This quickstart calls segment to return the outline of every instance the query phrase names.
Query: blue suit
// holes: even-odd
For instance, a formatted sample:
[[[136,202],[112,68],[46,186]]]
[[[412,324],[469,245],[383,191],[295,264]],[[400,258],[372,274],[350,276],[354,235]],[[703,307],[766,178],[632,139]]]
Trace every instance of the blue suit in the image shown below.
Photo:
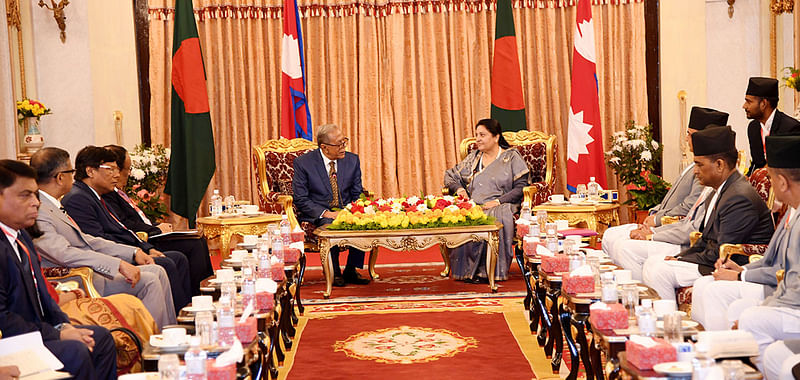
[[[19,250],[21,262],[7,238],[0,235],[0,313],[0,329],[5,337],[13,336],[36,331],[41,333],[45,346],[65,365],[64,369],[78,379],[116,379],[116,348],[112,337],[106,328],[95,326],[77,326],[93,330],[94,350],[90,352],[83,342],[71,340],[60,340],[60,333],[53,327],[62,323],[70,323],[69,319],[49,294],[40,268],[40,261],[29,236],[25,231],[20,231],[18,238],[31,254],[30,261],[24,250]],[[36,280],[31,276],[31,266]]]
[[[122,226],[118,221],[119,217],[113,215],[110,207],[103,204],[88,185],[81,181],[75,181],[69,193],[64,196],[61,202],[68,215],[77,223],[83,233],[102,238],[121,244],[138,247],[147,252],[155,247],[151,244],[138,239],[134,232]],[[165,251],[164,256],[153,258],[156,264],[163,267],[167,274],[171,285],[175,310],[179,310],[188,304],[192,293],[189,270],[189,263],[184,254],[176,251]]]
[[[333,199],[333,192],[330,182],[328,170],[325,166],[320,149],[316,149],[294,159],[293,196],[293,201],[298,211],[298,219],[302,222],[309,222],[317,226],[332,223],[331,218],[321,218],[323,212],[331,209],[330,203]],[[339,208],[357,200],[363,191],[359,156],[353,153],[346,152],[345,157],[336,161],[337,168],[336,172],[339,195]],[[348,257],[347,267],[363,267],[364,252],[351,248]],[[338,263],[339,247],[332,247],[330,252],[333,262]],[[339,276],[341,272],[338,265],[334,265],[334,275]]]

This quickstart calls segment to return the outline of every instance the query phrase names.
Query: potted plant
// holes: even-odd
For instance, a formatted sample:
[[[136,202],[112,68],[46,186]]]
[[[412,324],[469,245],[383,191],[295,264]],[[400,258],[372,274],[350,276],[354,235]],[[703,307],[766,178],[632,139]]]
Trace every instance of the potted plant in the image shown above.
[[[39,150],[44,144],[44,140],[39,128],[39,123],[41,116],[52,113],[51,109],[48,108],[38,101],[30,99],[25,99],[16,102],[16,107],[18,122],[24,133],[23,146],[28,154],[32,154]]]
[[[651,126],[636,125],[632,120],[626,124],[626,130],[613,133],[610,140],[611,149],[605,153],[608,164],[614,171],[627,190],[628,198],[623,204],[633,205],[632,219],[639,223],[647,217],[649,209],[657,205],[663,199],[671,185],[661,177],[652,172],[661,159],[663,148],[659,143],[652,138]]]
[[[131,169],[127,184],[124,184],[124,190],[151,221],[162,221],[168,214],[166,203],[162,197],[168,169],[170,150],[160,145],[149,147],[138,145],[130,152],[131,162]]]

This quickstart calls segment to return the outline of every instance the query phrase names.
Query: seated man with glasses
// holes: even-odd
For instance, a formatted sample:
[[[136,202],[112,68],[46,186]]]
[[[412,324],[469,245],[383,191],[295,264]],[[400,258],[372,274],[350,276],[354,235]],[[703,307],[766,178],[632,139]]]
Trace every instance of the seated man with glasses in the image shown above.
[[[170,282],[175,310],[179,310],[189,303],[191,295],[191,287],[188,261],[182,253],[175,251],[160,252],[150,243],[140,240],[135,233],[123,225],[101,197],[105,194],[115,190],[120,174],[115,154],[106,148],[93,146],[87,146],[78,152],[75,162],[75,181],[71,189],[63,198],[61,202],[68,214],[78,225],[83,233],[102,238],[121,244],[140,248],[136,255],[147,254],[167,272]]]
[[[356,154],[345,151],[348,141],[339,127],[333,124],[327,124],[319,127],[317,134],[319,149],[311,151],[294,160],[293,192],[294,202],[298,211],[298,219],[319,226],[331,223],[339,213],[333,209],[339,209],[358,199],[363,190],[361,176],[360,161]],[[364,252],[350,247],[346,266],[343,272],[339,266],[339,246],[330,248],[330,257],[333,263],[334,286],[343,287],[346,283],[359,284],[367,284],[371,281],[360,276],[355,268],[363,268]]]

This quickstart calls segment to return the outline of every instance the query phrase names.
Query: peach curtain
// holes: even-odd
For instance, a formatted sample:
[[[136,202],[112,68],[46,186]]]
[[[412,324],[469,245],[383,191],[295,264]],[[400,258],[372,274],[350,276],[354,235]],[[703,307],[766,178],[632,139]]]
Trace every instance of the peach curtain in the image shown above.
[[[495,18],[493,2],[470,2],[458,0],[347,4],[330,0],[300,0],[307,76],[307,89],[313,124],[337,123],[351,139],[350,150],[361,156],[364,186],[382,196],[436,193],[441,188],[443,172],[458,161],[458,143],[472,134],[475,122],[490,115],[490,74]],[[205,62],[216,147],[217,173],[208,189],[219,188],[223,194],[233,194],[239,199],[257,199],[251,155],[251,146],[279,137],[280,83],[281,2],[274,0],[229,1],[193,0]],[[557,187],[564,190],[566,145],[575,8],[572,0],[527,0],[513,3],[527,114],[528,129],[556,134],[559,148]],[[606,136],[623,128],[626,121],[647,122],[644,26],[644,6],[640,0],[595,0],[593,8],[603,129]],[[152,95],[151,124],[153,143],[169,144],[170,114],[170,64],[172,44],[172,9],[175,0],[150,0],[150,71]],[[617,187],[614,175],[608,172],[610,187]]]

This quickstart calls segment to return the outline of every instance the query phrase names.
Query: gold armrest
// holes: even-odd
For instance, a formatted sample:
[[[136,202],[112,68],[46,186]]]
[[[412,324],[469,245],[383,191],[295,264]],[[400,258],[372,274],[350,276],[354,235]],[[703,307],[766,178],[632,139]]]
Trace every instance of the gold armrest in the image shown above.
[[[683,218],[676,216],[662,216],[661,219],[661,225],[668,225],[673,224],[678,222]]]
[[[702,233],[697,231],[694,231],[690,233],[690,246],[694,246],[695,243],[702,237]]]
[[[783,270],[780,270],[776,271],[776,278],[778,283],[780,283],[784,278],[785,274],[785,270],[781,269]]]
[[[442,195],[444,196],[449,195],[449,188],[447,187],[443,187],[441,190]]]
[[[726,243],[719,246],[719,257],[725,259],[729,258],[732,254],[739,254],[743,256],[744,252],[742,244],[732,244]]]
[[[88,267],[79,267],[77,268],[71,268],[69,272],[65,276],[48,277],[47,280],[52,281],[56,281],[72,277],[79,277],[83,284],[88,296],[92,298],[100,298],[101,296],[98,292],[93,285],[93,270]]]
[[[289,222],[292,229],[299,225],[299,223],[296,217],[293,207],[293,197],[289,195],[279,195],[277,201],[282,206],[288,217]]]
[[[136,232],[137,237],[141,240],[145,242],[147,242],[149,238],[149,236],[147,232],[141,231],[140,232]]]
[[[364,189],[362,189],[362,194],[364,194],[367,198],[372,199],[376,198],[375,197],[375,193],[371,191]]]
[[[749,256],[749,261],[747,262],[752,263],[762,259],[763,257],[763,255],[754,254],[754,255]]]
[[[528,203],[532,209],[535,205],[533,203],[533,199],[534,195],[538,192],[538,188],[534,186],[525,186],[523,189],[523,194],[524,196],[523,201]]]

